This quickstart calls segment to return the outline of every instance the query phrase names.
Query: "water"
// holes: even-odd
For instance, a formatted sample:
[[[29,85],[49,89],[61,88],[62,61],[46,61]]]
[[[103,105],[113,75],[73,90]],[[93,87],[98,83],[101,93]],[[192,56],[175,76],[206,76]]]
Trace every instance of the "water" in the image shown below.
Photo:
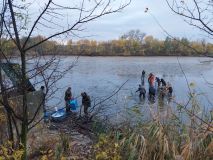
[[[80,93],[84,91],[88,93],[93,101],[93,103],[96,103],[110,95],[126,81],[126,83],[119,92],[111,99],[104,103],[105,113],[109,113],[115,116],[119,113],[120,110],[130,108],[135,105],[144,106],[150,105],[148,100],[140,102],[138,97],[138,93],[135,93],[141,81],[140,77],[142,70],[146,70],[145,86],[148,94],[148,89],[147,76],[151,72],[157,76],[163,78],[173,86],[173,95],[176,102],[183,104],[187,102],[189,90],[183,73],[180,68],[177,57],[80,57],[76,66],[65,75],[56,85],[61,88],[55,93],[55,98],[49,101],[48,105],[53,107],[57,104],[58,109],[65,106],[64,99],[64,93],[67,87],[71,86],[74,97],[78,97],[78,103],[81,104],[81,98],[79,97]],[[212,85],[211,85],[206,82],[213,83],[213,59],[205,57],[180,57],[179,61],[183,69],[189,83],[193,83],[190,90],[199,94],[198,99],[202,106],[202,108],[208,111],[213,109],[212,103],[213,103]],[[165,106],[170,105],[172,110],[175,109],[175,104],[166,100],[162,102],[158,101],[152,105],[153,110],[159,110],[163,112],[168,111],[168,107],[165,110]],[[71,57],[60,57],[62,61],[61,63],[63,67],[72,63],[76,57],[69,56]],[[151,110],[145,107],[144,112]]]

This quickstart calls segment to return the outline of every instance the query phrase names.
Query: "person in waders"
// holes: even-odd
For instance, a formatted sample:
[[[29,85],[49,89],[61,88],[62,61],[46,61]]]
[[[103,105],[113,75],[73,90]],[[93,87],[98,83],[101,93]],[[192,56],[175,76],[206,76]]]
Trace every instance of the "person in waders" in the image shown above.
[[[173,89],[170,83],[168,81],[167,85],[168,83],[167,87],[168,95],[168,102],[171,102],[172,98]]]
[[[162,77],[161,79],[162,87],[166,87],[166,83],[164,79]]]
[[[159,77],[156,77],[156,83],[157,81],[158,88],[160,88],[161,82]]]
[[[149,100],[153,102],[155,101],[155,94],[156,90],[155,90],[154,86],[150,86],[149,89]]]
[[[88,108],[91,107],[91,100],[89,94],[88,96],[86,92],[82,92],[81,94],[82,98],[82,105],[84,108],[84,114],[87,118],[88,116]]]
[[[144,86],[145,73],[144,69],[142,72],[141,79],[141,85]]]
[[[150,72],[148,79],[149,87],[154,87],[155,81],[155,76],[151,73]]]
[[[70,112],[70,101],[72,98],[72,96],[71,87],[68,87],[67,91],[66,89],[64,100],[65,100],[66,110],[67,113]]]
[[[139,83],[139,87],[137,91],[135,92],[139,92],[139,98],[141,99],[143,95],[143,99],[145,99],[146,91],[144,87],[145,86],[141,86]]]

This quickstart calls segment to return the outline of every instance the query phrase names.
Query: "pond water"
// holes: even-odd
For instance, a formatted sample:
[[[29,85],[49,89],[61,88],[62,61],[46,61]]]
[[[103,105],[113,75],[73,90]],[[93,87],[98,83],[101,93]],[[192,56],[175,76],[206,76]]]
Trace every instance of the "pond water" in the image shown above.
[[[132,107],[136,105],[143,106],[149,105],[149,101],[146,99],[141,103],[138,97],[138,93],[135,93],[142,79],[140,79],[142,70],[146,70],[145,86],[148,94],[148,87],[147,76],[151,72],[157,76],[163,78],[173,86],[173,97],[176,102],[183,104],[187,102],[189,96],[189,91],[186,80],[180,66],[182,67],[189,83],[192,83],[190,90],[199,94],[198,99],[203,109],[208,111],[213,109],[212,102],[213,104],[213,85],[208,83],[213,83],[213,59],[205,57],[179,57],[177,60],[177,57],[79,57],[78,61],[76,66],[65,75],[57,84],[60,88],[56,94],[57,99],[52,100],[48,102],[48,106],[54,106],[56,103],[58,108],[64,107],[64,93],[68,86],[71,86],[74,97],[78,97],[78,103],[81,104],[81,99],[79,96],[81,92],[86,91],[92,98],[93,102],[99,99],[103,99],[109,96],[125,82],[125,84],[117,94],[109,101],[105,102],[107,110],[106,112],[112,115],[117,113],[124,108]],[[71,57],[60,57],[62,61],[61,64],[64,66],[71,64],[77,57],[69,56]],[[156,107],[160,105],[157,100],[152,106]],[[171,109],[175,109],[175,104],[171,102]],[[166,99],[163,104],[170,104]],[[178,62],[179,59],[180,65]],[[145,108],[144,112],[146,112]]]

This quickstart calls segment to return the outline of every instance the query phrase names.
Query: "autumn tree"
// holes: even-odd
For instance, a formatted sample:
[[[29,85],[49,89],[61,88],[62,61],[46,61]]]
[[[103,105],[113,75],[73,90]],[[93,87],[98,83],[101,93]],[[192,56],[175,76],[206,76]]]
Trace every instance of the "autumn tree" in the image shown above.
[[[50,58],[41,58],[42,54],[40,54],[42,51],[35,55],[29,54],[36,48],[46,44],[50,40],[54,38],[62,38],[62,35],[69,36],[74,36],[82,31],[83,25],[100,17],[120,11],[130,3],[130,1],[121,4],[116,1],[104,0],[93,0],[89,1],[85,0],[79,1],[68,1],[58,2],[53,0],[37,1],[26,1],[4,0],[0,2],[1,9],[0,16],[0,41],[1,66],[4,61],[8,64],[12,64],[12,59],[6,55],[5,46],[2,39],[12,42],[17,53],[17,59],[20,65],[20,73],[18,76],[20,80],[20,85],[14,86],[19,88],[22,99],[22,104],[17,107],[21,110],[21,114],[18,114],[11,105],[8,100],[8,88],[4,84],[0,75],[1,92],[2,98],[1,103],[4,107],[10,121],[9,130],[11,134],[10,140],[22,144],[24,151],[23,159],[27,159],[27,136],[31,129],[39,123],[43,119],[37,120],[38,114],[43,102],[35,108],[35,111],[31,117],[28,113],[31,109],[28,102],[28,97],[29,89],[27,84],[29,80],[34,80],[33,86],[44,84],[46,88],[45,98],[49,98],[50,92],[53,93],[57,91],[56,82],[60,80],[67,71],[71,69],[73,65],[63,69],[59,69],[61,65],[61,61],[58,57],[54,56]],[[27,67],[27,62],[34,60],[33,67]],[[43,36],[33,40],[32,37],[38,35],[38,33]],[[16,136],[12,136],[15,130]],[[36,12],[34,8],[37,8]]]

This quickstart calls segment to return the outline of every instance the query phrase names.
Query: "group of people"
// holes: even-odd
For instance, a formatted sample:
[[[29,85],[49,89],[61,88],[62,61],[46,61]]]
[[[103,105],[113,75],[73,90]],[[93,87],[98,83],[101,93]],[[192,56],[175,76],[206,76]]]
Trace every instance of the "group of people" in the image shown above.
[[[148,91],[149,99],[154,102],[157,90],[159,92],[159,96],[161,96],[161,98],[164,98],[165,94],[166,96],[167,94],[170,99],[172,97],[173,89],[170,83],[165,81],[163,78],[156,77],[153,73],[150,73],[148,76],[149,92]],[[139,92],[139,97],[145,99],[146,92],[145,85],[145,74],[146,74],[144,70],[143,69],[141,76],[141,84],[139,84],[139,87],[137,91],[135,92]]]
[[[82,92],[81,94],[82,100],[82,105],[84,108],[84,112],[85,116],[88,116],[88,108],[91,107],[91,101],[90,97],[86,92]],[[64,98],[66,106],[66,110],[67,114],[69,111],[70,113],[71,105],[70,101],[74,99],[72,95],[71,88],[72,87],[68,87],[68,88],[65,93],[65,97]]]
[[[153,73],[150,73],[148,76],[148,84],[149,88],[148,93],[149,97],[148,97],[150,101],[154,101],[155,99],[156,93],[158,92],[160,97],[163,99],[165,96],[166,95],[170,98],[172,97],[173,89],[170,83],[165,81],[163,78],[156,77]],[[88,108],[91,107],[91,101],[90,97],[86,92],[82,92],[81,94],[82,100],[82,107],[84,108],[84,112],[85,116],[88,116]],[[135,91],[140,93],[139,94],[140,99],[145,99],[146,95],[145,82],[145,77],[146,73],[143,69],[141,76],[141,84],[139,84],[139,86],[138,90]],[[66,104],[66,112],[70,112],[71,106],[71,105],[70,101],[74,99],[72,95],[71,87],[67,87],[69,88],[66,90],[64,99]]]

